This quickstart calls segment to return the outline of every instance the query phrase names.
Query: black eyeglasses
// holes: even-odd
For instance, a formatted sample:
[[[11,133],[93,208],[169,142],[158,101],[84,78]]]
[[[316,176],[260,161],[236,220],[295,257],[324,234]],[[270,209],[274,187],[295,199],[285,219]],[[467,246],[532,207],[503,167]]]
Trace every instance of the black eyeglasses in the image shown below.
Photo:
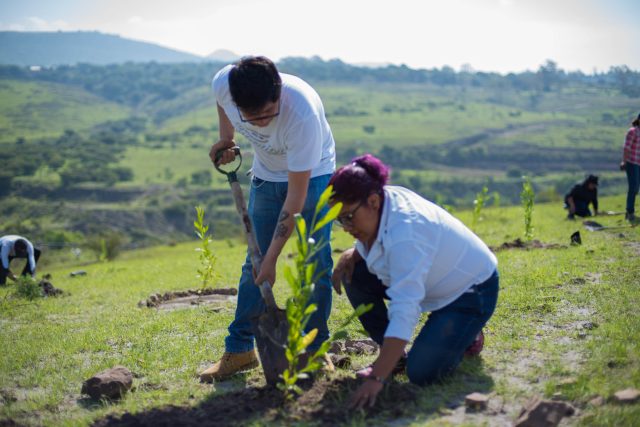
[[[278,109],[276,113],[274,114],[267,115],[253,118],[244,118],[239,107],[236,106],[241,122],[247,123],[248,122],[254,122],[263,120],[270,119],[277,117],[280,113],[280,100],[278,100]]]
[[[339,225],[343,227],[348,226],[353,226],[353,219],[357,210],[366,202],[363,200],[351,211],[340,215],[336,217],[336,221]]]

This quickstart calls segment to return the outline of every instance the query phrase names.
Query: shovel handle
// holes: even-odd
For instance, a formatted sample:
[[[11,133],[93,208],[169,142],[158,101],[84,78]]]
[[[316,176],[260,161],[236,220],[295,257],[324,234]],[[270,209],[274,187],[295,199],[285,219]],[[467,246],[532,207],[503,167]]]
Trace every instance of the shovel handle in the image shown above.
[[[214,167],[221,173],[227,176],[235,176],[235,173],[238,171],[242,164],[242,157],[240,148],[237,146],[231,148],[237,157],[239,157],[239,162],[235,169],[228,171],[221,169],[217,162],[219,161],[223,153],[227,149],[222,149],[217,151],[215,155]]]

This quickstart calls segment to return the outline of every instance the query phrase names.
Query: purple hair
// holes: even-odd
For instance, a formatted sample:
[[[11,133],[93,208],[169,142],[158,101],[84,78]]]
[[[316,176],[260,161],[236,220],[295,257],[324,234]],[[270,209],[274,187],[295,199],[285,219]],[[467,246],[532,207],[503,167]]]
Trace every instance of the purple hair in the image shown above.
[[[355,158],[348,164],[339,168],[330,179],[329,185],[333,185],[333,189],[334,193],[331,200],[349,203],[365,200],[370,194],[375,193],[383,195],[383,187],[389,181],[390,168],[384,164],[381,160],[370,154],[366,154]]]

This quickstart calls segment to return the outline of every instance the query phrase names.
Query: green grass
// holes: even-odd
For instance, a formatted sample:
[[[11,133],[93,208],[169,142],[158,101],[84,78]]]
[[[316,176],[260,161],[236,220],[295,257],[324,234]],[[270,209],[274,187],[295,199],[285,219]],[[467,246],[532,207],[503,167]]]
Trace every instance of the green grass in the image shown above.
[[[59,136],[65,129],[86,130],[99,123],[126,118],[130,115],[130,109],[107,101],[73,86],[52,83],[15,81],[3,79],[0,83],[0,136],[0,142],[14,142],[18,137],[23,137],[29,140],[44,137]]]
[[[175,246],[157,247],[123,253],[117,261],[82,265],[53,263],[39,272],[53,274],[53,284],[71,294],[61,298],[42,299],[35,302],[12,298],[13,285],[0,289],[0,388],[4,401],[0,408],[0,418],[33,425],[86,425],[108,414],[143,411],[169,404],[197,406],[230,388],[199,384],[196,374],[222,354],[227,324],[233,319],[233,305],[223,305],[218,311],[205,306],[168,312],[137,308],[137,302],[155,293],[198,287],[196,241]],[[640,405],[620,406],[610,402],[597,409],[586,404],[595,394],[609,398],[616,390],[640,386],[640,317],[636,316],[640,295],[637,285],[640,267],[636,261],[640,250],[640,229],[588,232],[577,222],[565,221],[563,209],[555,205],[536,205],[533,213],[534,238],[567,246],[563,249],[498,251],[501,291],[497,309],[486,330],[486,344],[481,363],[466,361],[450,381],[423,389],[417,396],[417,406],[410,406],[401,415],[382,412],[381,418],[401,416],[415,425],[441,425],[456,417],[456,410],[446,409],[480,384],[492,393],[492,402],[502,402],[505,414],[495,416],[513,420],[526,398],[537,394],[549,397],[556,393],[581,409],[577,422],[584,425],[631,425],[640,420]],[[135,373],[135,390],[118,403],[92,404],[80,395],[81,381],[113,365],[124,365]],[[485,207],[476,228],[479,235],[492,247],[522,236],[524,229],[521,207],[497,208]],[[213,245],[221,275],[221,286],[235,286],[244,254],[244,245],[238,241],[216,241]],[[345,297],[335,297],[330,326],[334,327],[351,311]],[[279,282],[275,289],[280,306],[287,294],[281,270],[292,247],[288,246],[279,265]],[[601,200],[602,210],[622,210],[622,195]],[[481,414],[461,418],[470,425],[491,422],[493,415]],[[352,243],[348,235],[336,231],[334,247],[345,248]],[[583,246],[569,246],[569,236],[578,229],[583,236]],[[246,377],[250,384],[260,384],[260,371],[254,371]],[[619,225],[621,217],[597,218],[606,225]],[[68,273],[82,268],[88,275],[71,279]],[[471,211],[457,213],[468,225],[471,221]],[[352,337],[359,337],[358,324],[348,328]],[[363,423],[362,415],[354,414],[352,424]],[[232,381],[231,389],[242,388],[241,380]],[[590,330],[578,326],[588,321],[595,326]],[[358,358],[357,362],[364,363],[371,358]]]

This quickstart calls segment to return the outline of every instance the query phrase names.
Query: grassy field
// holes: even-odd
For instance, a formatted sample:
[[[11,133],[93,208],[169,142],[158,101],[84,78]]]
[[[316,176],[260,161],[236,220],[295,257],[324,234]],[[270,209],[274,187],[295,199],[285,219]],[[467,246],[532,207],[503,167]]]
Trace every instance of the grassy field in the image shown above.
[[[456,374],[446,383],[414,391],[402,375],[390,388],[411,393],[411,399],[403,400],[389,392],[384,395],[374,416],[363,412],[348,413],[339,424],[356,425],[383,424],[393,421],[414,425],[509,425],[529,397],[538,395],[565,400],[580,410],[568,423],[582,425],[636,425],[640,420],[640,405],[621,406],[609,400],[616,390],[640,386],[640,330],[638,278],[640,274],[640,228],[589,232],[580,223],[567,221],[559,205],[537,204],[533,215],[534,237],[547,244],[560,244],[559,249],[497,250],[500,266],[501,292],[497,310],[486,329],[486,345],[480,360],[466,360]],[[70,294],[31,302],[14,297],[14,284],[0,289],[0,422],[34,425],[87,425],[108,415],[141,414],[168,405],[178,405],[187,418],[206,405],[249,388],[259,390],[264,383],[258,370],[212,386],[198,383],[197,373],[222,354],[226,327],[233,317],[234,303],[166,311],[137,307],[137,303],[152,294],[198,287],[196,242],[125,252],[113,263],[51,264],[38,273],[52,273],[54,284]],[[94,402],[79,393],[83,380],[113,365],[124,365],[135,373],[134,390],[118,402]],[[476,232],[492,247],[522,236],[524,227],[521,207],[483,210]],[[289,417],[291,406],[260,413],[246,413],[234,425],[290,424],[319,425],[324,422],[321,402],[300,417]],[[221,287],[235,286],[244,251],[241,241],[227,240],[214,242]],[[464,396],[474,390],[490,394],[490,410],[477,413],[464,412]],[[335,296],[330,327],[334,327],[351,312],[345,297]],[[601,199],[601,210],[623,211],[623,196]],[[281,306],[287,296],[281,269],[288,257],[281,258],[276,296]],[[348,400],[348,389],[340,389],[329,404],[341,409]],[[347,248],[352,240],[342,232],[335,232],[334,248]],[[569,236],[580,229],[583,245],[569,246]],[[621,216],[598,218],[604,225],[622,225]],[[599,408],[588,403],[597,394],[607,401]],[[352,374],[339,370],[332,380],[338,383]],[[455,214],[471,225],[471,212],[461,211]],[[350,337],[361,337],[357,324],[349,328]],[[82,268],[88,275],[72,278],[68,274]],[[371,356],[356,358],[354,364],[361,365],[371,361]],[[306,405],[302,399],[292,407]]]
[[[112,102],[106,101],[79,88],[61,84],[38,82],[25,82],[9,80],[0,80],[0,98],[2,102],[0,106],[0,142],[14,142],[19,136],[30,140],[45,137],[59,136],[65,129],[73,129],[79,131],[87,130],[93,126],[106,121],[127,118],[131,113],[129,109]]]

